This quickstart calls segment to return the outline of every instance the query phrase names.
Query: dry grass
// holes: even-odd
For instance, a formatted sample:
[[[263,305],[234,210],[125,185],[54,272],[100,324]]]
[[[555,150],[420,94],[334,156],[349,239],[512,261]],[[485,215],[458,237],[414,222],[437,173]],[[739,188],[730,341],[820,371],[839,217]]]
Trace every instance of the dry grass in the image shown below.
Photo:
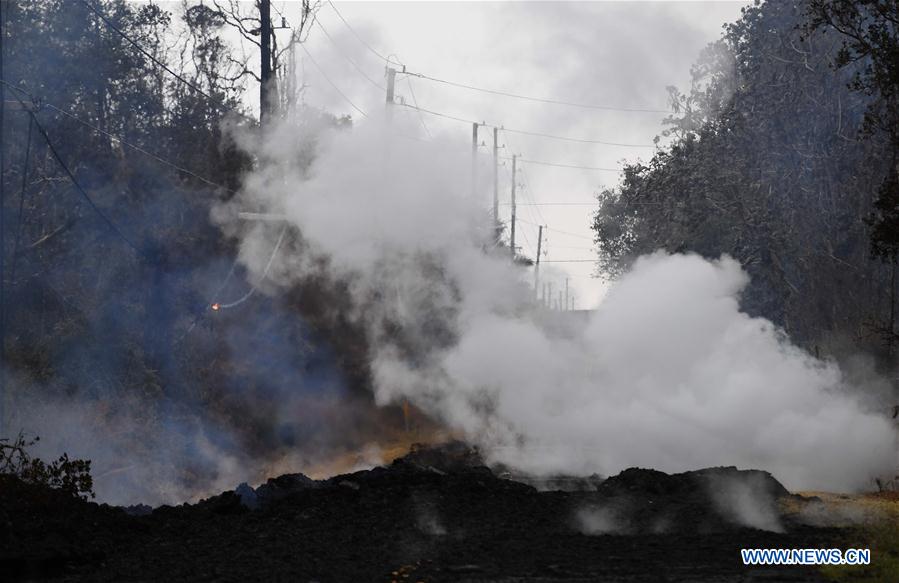
[[[866,566],[821,566],[821,572],[829,579],[836,582],[857,582],[862,583],[885,582],[899,582],[899,492],[884,492],[854,495],[838,494],[823,492],[799,492],[805,500],[795,498],[781,500],[781,508],[784,514],[816,526],[830,526],[847,527],[846,535],[841,542],[841,548],[871,548],[871,564]]]

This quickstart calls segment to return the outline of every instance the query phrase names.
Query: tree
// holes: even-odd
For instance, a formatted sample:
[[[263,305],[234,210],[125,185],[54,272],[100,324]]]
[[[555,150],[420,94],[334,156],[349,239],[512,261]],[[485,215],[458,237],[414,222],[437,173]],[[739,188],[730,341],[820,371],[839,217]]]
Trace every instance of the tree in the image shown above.
[[[722,39],[708,48],[692,71],[693,79],[689,93],[670,92],[677,115],[668,118],[670,143],[647,161],[630,164],[617,187],[601,192],[594,227],[602,264],[611,275],[624,269],[635,256],[662,248],[672,252],[694,252],[709,258],[727,253],[739,260],[752,279],[742,298],[743,308],[751,314],[765,316],[786,329],[797,341],[814,345],[841,335],[866,346],[867,323],[882,307],[890,272],[871,258],[868,245],[870,229],[863,219],[873,211],[878,187],[887,169],[890,145],[882,135],[861,136],[860,132],[873,97],[847,87],[864,63],[858,62],[834,69],[843,47],[836,35],[806,30],[808,3],[764,2],[745,8],[740,20],[727,26]]]

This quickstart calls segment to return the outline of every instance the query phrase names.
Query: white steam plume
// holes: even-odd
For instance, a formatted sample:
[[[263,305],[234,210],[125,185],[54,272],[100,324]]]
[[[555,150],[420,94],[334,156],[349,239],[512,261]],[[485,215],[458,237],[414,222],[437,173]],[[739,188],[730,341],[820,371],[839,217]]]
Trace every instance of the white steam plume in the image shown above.
[[[287,245],[268,276],[278,284],[290,285],[307,277],[310,252],[330,256],[332,273],[349,281],[357,317],[365,320],[376,399],[381,405],[407,398],[481,445],[491,458],[532,473],[613,473],[630,466],[646,466],[671,472],[720,464],[769,470],[790,488],[855,489],[890,469],[894,439],[888,420],[864,410],[834,364],[821,362],[795,347],[769,322],[740,312],[738,297],[748,278],[732,258],[708,261],[696,256],[658,253],[639,259],[585,322],[564,321],[534,306],[526,270],[509,265],[508,253],[489,252],[488,193],[471,198],[470,155],[463,143],[424,144],[391,136],[413,130],[397,124],[390,130],[371,117],[352,130],[318,132],[306,138],[288,123],[273,129],[264,141],[247,147],[261,148],[261,165],[249,178],[237,206],[285,215],[309,245]],[[272,247],[277,230],[256,227],[241,234],[249,269],[258,276],[266,266],[257,249]],[[307,171],[301,161],[315,139],[316,161]],[[218,217],[234,216],[232,208],[217,210]]]

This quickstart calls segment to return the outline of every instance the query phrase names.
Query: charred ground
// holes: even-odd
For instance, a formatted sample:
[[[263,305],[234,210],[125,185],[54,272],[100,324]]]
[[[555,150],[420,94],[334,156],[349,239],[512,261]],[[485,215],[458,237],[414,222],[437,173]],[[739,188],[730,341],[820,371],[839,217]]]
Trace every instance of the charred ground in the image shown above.
[[[86,502],[51,489],[25,484],[11,477],[0,480],[0,568],[11,580],[116,581],[586,581],[823,581],[817,570],[799,567],[766,568],[741,566],[740,547],[832,547],[843,534],[839,529],[810,528],[782,516],[782,534],[739,526],[715,501],[715,485],[727,479],[748,480],[756,491],[774,499],[790,495],[769,474],[720,468],[670,475],[651,470],[630,469],[585,491],[545,491],[495,474],[473,454],[460,456],[456,450],[417,450],[387,466],[316,481],[299,474],[280,476],[255,489],[244,486],[189,506],[125,509]],[[612,531],[591,533],[580,516],[595,509],[613,509],[617,520]]]

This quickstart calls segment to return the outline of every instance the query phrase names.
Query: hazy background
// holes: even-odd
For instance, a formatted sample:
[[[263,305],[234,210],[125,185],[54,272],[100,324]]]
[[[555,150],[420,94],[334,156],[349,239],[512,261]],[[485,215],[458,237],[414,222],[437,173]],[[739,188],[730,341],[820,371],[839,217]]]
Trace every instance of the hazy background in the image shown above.
[[[372,2],[334,2],[352,32],[326,1],[317,12],[319,25],[313,25],[305,47],[316,64],[303,54],[302,82],[306,85],[305,102],[339,113],[362,117],[331,84],[365,113],[384,107],[385,95],[350,64],[350,59],[371,79],[384,86],[384,62],[363,45],[352,31],[377,52],[406,65],[408,71],[483,88],[560,101],[637,109],[668,109],[666,86],[688,87],[690,67],[704,46],[720,37],[723,25],[738,18],[743,1],[711,2]],[[501,134],[502,155],[579,166],[618,168],[622,159],[650,159],[665,114],[588,109],[526,101],[459,88],[409,76],[397,76],[396,95],[411,104],[414,96],[421,108],[513,129],[643,146],[628,147],[575,143],[510,133]],[[569,277],[579,308],[595,308],[605,286],[591,276],[595,272],[590,225],[594,192],[618,182],[617,172],[560,168],[521,162],[519,177],[517,243],[531,259],[536,256],[537,224],[544,224],[545,276],[557,269],[555,290]],[[471,125],[398,107],[397,115],[421,119],[431,134],[447,133],[470,139]],[[508,221],[512,162],[505,160],[500,172],[501,218]],[[273,16],[283,15],[291,26],[299,21],[299,2],[273,2]],[[482,161],[487,169],[492,155],[492,129],[480,129]]]

